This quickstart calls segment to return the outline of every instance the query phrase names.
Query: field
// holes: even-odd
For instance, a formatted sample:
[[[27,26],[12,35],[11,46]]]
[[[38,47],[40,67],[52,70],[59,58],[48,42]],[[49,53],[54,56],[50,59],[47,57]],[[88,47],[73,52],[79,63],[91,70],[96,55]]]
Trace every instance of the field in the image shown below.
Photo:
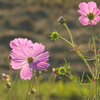
[[[33,86],[35,90],[36,88],[36,93],[31,95],[30,99],[28,100],[76,100],[74,99],[79,100],[83,100],[82,95],[79,88],[78,88],[77,84],[74,84],[76,83],[69,81],[67,78],[66,82],[63,78],[60,78],[58,81],[57,79],[50,91],[49,95],[49,99],[46,99],[46,97],[51,86],[52,80],[51,78],[47,79],[44,79],[44,78],[40,76],[39,78],[34,81],[34,85]],[[3,81],[0,81],[0,85],[1,83],[0,88],[1,88],[0,91],[0,98],[1,98],[0,100],[25,100],[25,99],[27,92],[29,84],[29,81],[22,80],[19,78],[16,82],[14,86],[13,87],[12,91],[8,92],[10,90],[6,88],[5,83],[7,82]],[[88,88],[87,87],[89,86],[85,86],[81,88],[83,91],[84,95],[87,95],[90,99],[91,100],[93,97],[93,91],[91,88],[90,92]]]
[[[78,6],[81,1],[82,3],[82,0],[34,0],[0,0],[0,74],[3,73],[10,74],[7,58],[10,53],[11,48],[9,46],[10,41],[14,39],[15,38],[27,38],[33,41],[33,42],[37,42],[42,43],[46,47],[45,51],[49,51],[50,55],[49,59],[50,67],[48,67],[46,72],[42,72],[41,77],[43,78],[39,79],[44,81],[42,83],[40,80],[40,91],[37,85],[36,89],[37,87],[39,96],[36,100],[45,100],[46,92],[48,89],[52,81],[51,81],[53,77],[52,70],[53,67],[57,68],[64,64],[64,58],[69,62],[70,62],[72,69],[73,70],[79,75],[81,75],[84,70],[89,76],[90,74],[86,66],[82,60],[77,55],[75,52],[71,51],[74,48],[72,48],[62,40],[52,41],[50,37],[51,32],[55,30],[59,32],[59,34],[69,40],[70,38],[67,31],[64,26],[60,25],[59,26],[58,19],[60,16],[64,16],[67,20],[66,22],[71,31],[76,44],[78,46],[82,45],[80,49],[86,50],[88,49],[88,45],[86,44],[90,41],[87,39],[91,38],[90,26],[84,27],[81,24],[78,19],[80,15],[77,11],[79,9]],[[81,92],[77,90],[77,86],[76,88],[71,88],[75,86],[74,82],[70,83],[68,79],[63,79],[67,82],[63,83],[62,79],[57,78],[57,82],[56,82],[51,90],[50,95],[51,100],[75,100],[75,98],[78,100],[82,100]],[[2,85],[0,85],[0,96],[2,99],[5,95],[4,92],[8,93],[4,86],[4,80],[3,82],[0,78],[0,82]],[[20,95],[22,91],[16,88],[17,92],[15,90],[14,92],[16,97],[18,97],[18,100],[21,100],[22,96]],[[97,26],[94,26],[95,35],[97,33],[99,29],[100,23],[98,23]],[[90,52],[86,52],[82,53],[88,56],[93,56],[93,52],[88,51]],[[17,71],[16,69],[16,71],[12,69],[12,75],[14,76],[13,79],[15,78]],[[21,88],[21,81],[19,77],[18,84],[18,88]],[[100,7],[100,1],[96,0],[94,0],[97,4],[99,9]],[[27,87],[28,81],[23,85],[23,89],[27,89]],[[88,2],[92,0],[84,0],[84,1]],[[92,62],[89,62],[90,65],[92,65]],[[46,89],[42,88],[46,86]],[[87,94],[87,92],[85,89],[84,92],[85,90]]]

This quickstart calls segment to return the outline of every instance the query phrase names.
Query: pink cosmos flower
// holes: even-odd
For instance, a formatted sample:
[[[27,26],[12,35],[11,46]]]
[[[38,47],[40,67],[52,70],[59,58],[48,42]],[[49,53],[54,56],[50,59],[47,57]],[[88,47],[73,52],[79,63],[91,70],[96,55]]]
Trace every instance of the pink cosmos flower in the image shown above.
[[[83,2],[79,4],[80,11],[79,9],[78,12],[83,16],[79,17],[79,21],[85,26],[90,24],[94,25],[98,24],[96,23],[100,21],[100,15],[99,17],[100,11],[97,7],[96,3],[92,1],[88,3]]]
[[[17,38],[19,39],[16,38],[10,42],[10,46],[13,50],[14,47],[14,49],[18,49],[19,46],[23,44],[29,44],[27,45],[31,46],[33,45],[32,41],[27,39],[28,38],[22,39],[24,38]]]
[[[23,38],[22,42],[20,41],[21,42],[18,46],[19,49],[13,48],[11,53],[10,55],[12,59],[11,60],[11,64],[13,69],[21,69],[20,74],[20,76],[21,78],[26,80],[27,79],[31,79],[32,77],[33,71],[32,71],[33,69],[44,70],[50,65],[47,61],[49,56],[49,52],[43,52],[45,48],[45,46],[40,43],[41,44],[37,43],[34,43],[33,46],[30,47],[30,43],[27,43],[23,44],[24,40],[25,41]],[[15,41],[14,43],[16,44]]]

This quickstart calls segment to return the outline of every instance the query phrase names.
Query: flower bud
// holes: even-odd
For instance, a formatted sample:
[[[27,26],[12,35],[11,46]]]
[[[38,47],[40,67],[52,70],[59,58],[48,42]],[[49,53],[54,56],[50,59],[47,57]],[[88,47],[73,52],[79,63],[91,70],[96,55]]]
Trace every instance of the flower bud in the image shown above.
[[[60,24],[64,24],[66,21],[66,19],[65,18],[61,16],[62,17],[59,17],[58,21]]]
[[[4,77],[7,75],[4,73],[3,74],[2,72],[1,77],[4,81]]]
[[[6,73],[2,73],[1,76],[2,79],[8,81],[10,80],[10,76],[5,74]]]
[[[6,86],[8,89],[11,88],[11,84],[12,83],[8,82],[7,81]]]
[[[67,72],[65,67],[61,67],[58,69],[58,73],[61,75],[65,75],[66,73]]]
[[[33,88],[31,91],[31,95],[32,94],[36,93],[36,89]]]
[[[54,31],[53,34],[52,32],[50,37],[52,37],[52,41],[53,40],[57,41],[55,40],[59,39],[59,35],[58,32]]]
[[[57,74],[58,70],[59,69],[53,68],[52,67],[52,72],[56,74]]]

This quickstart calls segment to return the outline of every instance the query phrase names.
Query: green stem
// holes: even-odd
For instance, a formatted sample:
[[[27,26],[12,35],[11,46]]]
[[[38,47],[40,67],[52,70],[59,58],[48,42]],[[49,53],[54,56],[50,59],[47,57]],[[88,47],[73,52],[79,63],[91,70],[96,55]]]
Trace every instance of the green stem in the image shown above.
[[[95,61],[96,66],[97,66],[97,62],[96,55],[96,47],[95,40],[93,32],[92,23],[91,26],[91,30],[93,43],[94,49]],[[97,77],[97,71],[98,73],[97,68],[95,68],[96,74],[95,76]]]
[[[24,80],[21,79],[21,88],[22,86],[21,92],[25,91],[24,90],[24,85],[23,87]],[[22,100],[24,100],[24,94],[22,92]]]
[[[98,51],[98,78],[99,80],[99,76],[100,68],[100,55]],[[100,38],[99,40],[99,51],[100,49]]]
[[[24,100],[28,100],[28,96],[30,89],[32,80],[31,78],[29,85],[28,91],[27,92],[26,99]]]
[[[50,88],[49,89],[45,100],[48,100],[50,91],[55,81],[57,74],[55,74],[54,77],[53,81]]]
[[[18,70],[17,75],[13,84],[11,87],[13,88],[14,85],[17,80],[20,70]],[[6,99],[6,98],[9,94],[12,89],[11,88],[5,97],[4,100]]]
[[[69,34],[71,39],[72,44],[75,45],[74,40],[73,42],[73,38],[71,32],[66,24],[64,22],[63,26],[64,25],[68,31]]]
[[[58,37],[65,41],[73,47],[75,46],[70,42],[64,38],[60,36]]]
[[[91,26],[91,30],[93,42],[94,48],[94,52],[96,58],[96,49],[95,38],[94,37],[92,25]]]
[[[79,82],[74,79],[73,82],[74,80],[74,84],[75,82],[80,91],[84,100],[87,100],[85,96],[79,83],[77,83]]]
[[[30,79],[29,87],[27,92],[26,99],[24,100],[29,100],[31,94],[30,91],[32,89],[34,81],[34,72],[31,80]],[[29,93],[30,93],[30,94],[29,95]]]
[[[12,84],[12,71],[10,63],[10,60],[9,63],[10,74],[11,86]],[[12,85],[11,87],[11,94],[10,92],[11,96],[11,100],[13,100],[13,96]]]
[[[95,67],[95,75],[97,79],[98,76],[98,68],[96,55],[96,47],[95,40],[93,32],[92,23],[91,25],[91,30],[93,42],[94,49],[95,61],[96,66]],[[95,87],[95,100],[98,100],[98,96],[96,95],[98,95],[97,90],[97,82],[96,80]]]
[[[87,61],[79,50],[77,49],[76,51],[77,53],[83,60],[87,66],[90,72],[94,79],[96,79],[96,78],[93,73],[91,68]]]
[[[30,91],[31,91],[32,87],[33,89],[34,79],[34,72],[33,75],[31,84]],[[29,99],[31,95],[31,93],[28,95],[28,96],[27,100],[29,100]]]
[[[90,66],[87,61],[82,54],[77,48],[76,50],[77,54],[81,57],[87,66],[90,72],[94,79],[96,79],[94,75]],[[64,38],[60,36],[59,36],[61,39],[65,41],[73,47],[74,47],[74,45]]]
[[[95,100],[98,100],[98,94],[97,90],[98,92],[97,85],[97,81],[96,81],[95,85],[94,89],[95,87]]]

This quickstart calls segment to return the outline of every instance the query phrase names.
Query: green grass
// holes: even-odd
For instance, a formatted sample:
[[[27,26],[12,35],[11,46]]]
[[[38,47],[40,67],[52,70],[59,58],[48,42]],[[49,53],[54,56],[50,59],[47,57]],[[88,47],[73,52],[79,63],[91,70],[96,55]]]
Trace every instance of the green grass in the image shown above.
[[[70,81],[64,82],[62,80],[58,80],[60,81],[54,83],[53,87],[51,89],[49,94],[49,98],[52,98],[49,100],[83,100],[82,95],[79,89],[75,83]],[[8,90],[9,91],[5,86],[5,82],[4,80],[0,80],[0,100],[25,100],[26,95],[28,90],[29,82],[30,81],[25,80],[27,81],[19,79],[18,79],[13,88],[11,92],[10,90],[10,92],[6,99],[4,99],[7,94]],[[34,100],[45,100],[49,89],[52,83],[51,79],[47,81],[41,81],[41,77],[38,82],[38,80],[34,82],[33,88],[37,89],[36,90],[36,93],[33,95],[31,95],[30,100],[33,100],[34,97]],[[92,95],[88,95],[89,91],[90,90],[85,87],[82,88],[84,94],[89,96],[89,98],[92,98],[93,94],[93,90],[92,89],[90,94]],[[13,98],[15,99],[12,99]]]

